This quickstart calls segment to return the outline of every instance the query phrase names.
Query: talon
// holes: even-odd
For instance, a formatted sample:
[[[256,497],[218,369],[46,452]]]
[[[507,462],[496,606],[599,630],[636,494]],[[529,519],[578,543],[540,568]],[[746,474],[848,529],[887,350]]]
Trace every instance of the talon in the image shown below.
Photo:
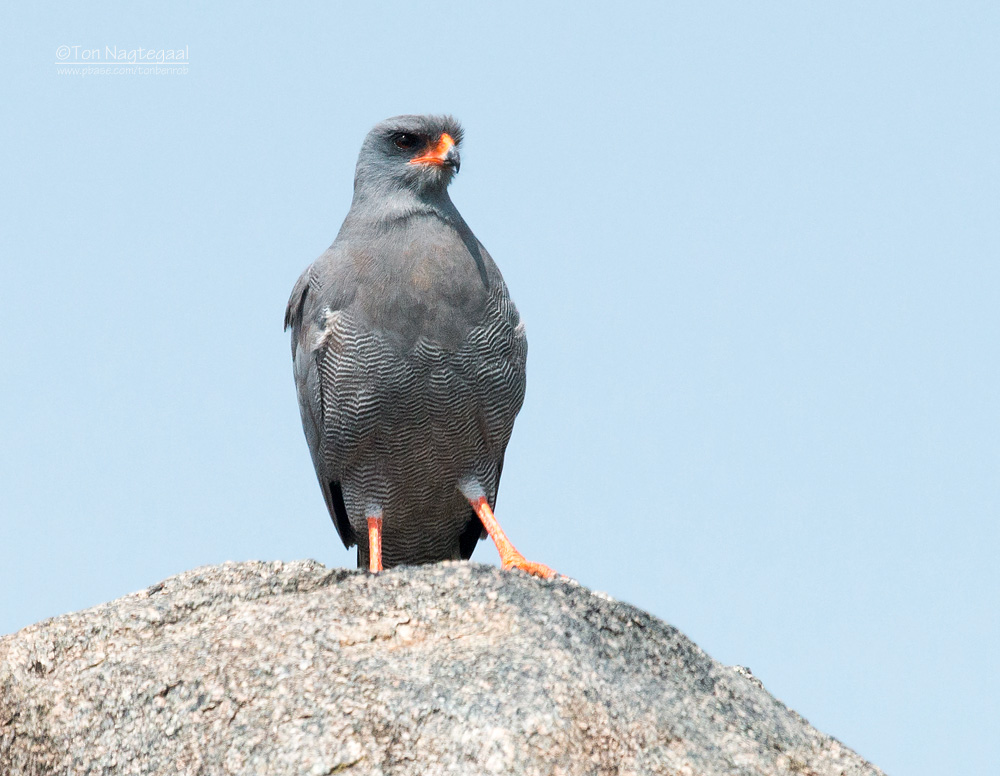
[[[516,558],[505,562],[502,567],[506,570],[514,569],[518,569],[531,575],[546,579],[552,578],[556,576],[556,572],[549,567],[541,563],[529,561],[522,556]]]

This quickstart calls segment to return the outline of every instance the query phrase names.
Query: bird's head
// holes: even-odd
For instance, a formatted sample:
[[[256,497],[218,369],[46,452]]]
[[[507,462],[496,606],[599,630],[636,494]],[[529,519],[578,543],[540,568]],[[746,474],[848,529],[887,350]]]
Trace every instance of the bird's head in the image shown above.
[[[445,191],[454,174],[458,172],[460,164],[459,147],[464,132],[458,122],[450,116],[404,115],[388,119],[375,126],[366,137],[359,155],[355,178],[355,190],[360,186],[383,188],[390,190],[409,189],[421,194]]]

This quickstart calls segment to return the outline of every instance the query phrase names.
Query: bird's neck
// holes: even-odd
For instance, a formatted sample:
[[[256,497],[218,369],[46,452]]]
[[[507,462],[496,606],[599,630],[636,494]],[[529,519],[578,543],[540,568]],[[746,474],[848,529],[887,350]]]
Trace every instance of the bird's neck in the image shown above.
[[[417,191],[407,188],[402,189],[370,185],[371,186],[356,186],[350,210],[344,224],[344,229],[378,227],[382,225],[397,224],[401,221],[415,217],[433,215],[457,227],[463,222],[448,194],[446,189],[432,189]]]

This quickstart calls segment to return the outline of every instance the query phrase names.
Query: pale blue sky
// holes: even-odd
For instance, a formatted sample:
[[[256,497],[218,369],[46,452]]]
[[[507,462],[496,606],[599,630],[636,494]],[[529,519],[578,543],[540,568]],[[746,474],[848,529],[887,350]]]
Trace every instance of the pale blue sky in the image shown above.
[[[1000,759],[1000,571],[1000,403],[1000,6],[986,2],[801,3],[495,4],[482,8],[414,3],[284,5],[264,12],[237,3],[3,7],[0,315],[0,633],[128,593],[188,568],[230,559],[314,557],[330,565],[353,565],[326,514],[300,428],[281,313],[300,271],[331,242],[347,209],[357,148],[372,123],[402,112],[451,112],[464,122],[468,136],[452,198],[503,270],[529,330],[528,396],[509,447],[497,515],[524,554],[664,618],[722,662],[749,665],[779,699],[892,774],[993,774]],[[59,46],[190,49],[187,75],[59,76],[54,61]],[[497,562],[492,545],[481,544],[475,560]]]

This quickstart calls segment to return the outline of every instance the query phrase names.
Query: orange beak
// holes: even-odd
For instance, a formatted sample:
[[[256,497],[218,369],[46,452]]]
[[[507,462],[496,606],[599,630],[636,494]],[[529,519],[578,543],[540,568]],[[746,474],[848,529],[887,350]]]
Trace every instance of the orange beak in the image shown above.
[[[457,173],[460,164],[458,151],[453,138],[447,133],[443,133],[435,146],[422,155],[411,159],[409,164],[421,164],[437,166],[452,166]]]

